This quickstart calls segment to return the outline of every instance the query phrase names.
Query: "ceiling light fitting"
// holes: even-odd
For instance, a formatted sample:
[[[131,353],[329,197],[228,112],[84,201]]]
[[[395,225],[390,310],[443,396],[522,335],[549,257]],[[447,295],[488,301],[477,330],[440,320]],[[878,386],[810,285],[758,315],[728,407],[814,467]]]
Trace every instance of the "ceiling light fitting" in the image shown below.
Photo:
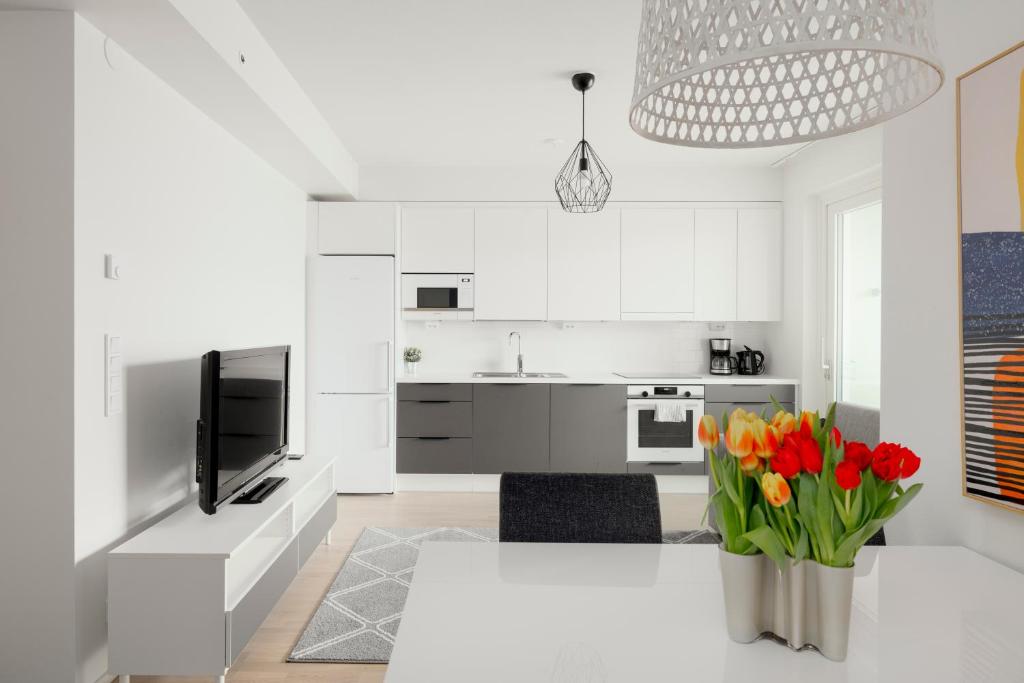
[[[603,209],[611,190],[612,176],[590,144],[585,139],[585,93],[594,85],[595,77],[590,73],[577,73],[572,76],[572,85],[582,95],[581,139],[559,172],[555,181],[555,189],[563,210],[573,213],[583,213],[596,212]]]
[[[930,98],[944,82],[944,71],[936,55],[931,0],[644,0],[638,47],[634,91],[629,124],[639,135],[659,142],[692,147],[731,148],[764,147],[810,141],[855,131],[898,116]]]

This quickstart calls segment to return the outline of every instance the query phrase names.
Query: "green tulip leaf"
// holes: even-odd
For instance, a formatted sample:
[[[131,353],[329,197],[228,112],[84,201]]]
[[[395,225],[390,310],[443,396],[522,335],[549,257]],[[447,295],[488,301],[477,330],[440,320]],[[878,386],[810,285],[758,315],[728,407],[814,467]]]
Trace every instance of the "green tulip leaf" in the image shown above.
[[[773,560],[778,566],[780,570],[784,570],[786,563],[786,554],[782,543],[777,536],[775,531],[769,526],[763,526],[745,533],[744,537],[756,546]]]

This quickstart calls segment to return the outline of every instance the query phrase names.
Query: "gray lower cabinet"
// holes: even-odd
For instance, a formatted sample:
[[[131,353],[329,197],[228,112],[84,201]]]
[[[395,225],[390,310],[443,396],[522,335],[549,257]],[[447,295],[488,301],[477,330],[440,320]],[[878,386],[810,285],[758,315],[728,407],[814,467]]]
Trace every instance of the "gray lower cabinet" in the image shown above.
[[[626,385],[552,384],[550,390],[550,470],[557,472],[579,472],[626,473],[627,424]]]
[[[498,474],[504,472],[541,472],[550,470],[550,384],[473,384],[473,473]]]

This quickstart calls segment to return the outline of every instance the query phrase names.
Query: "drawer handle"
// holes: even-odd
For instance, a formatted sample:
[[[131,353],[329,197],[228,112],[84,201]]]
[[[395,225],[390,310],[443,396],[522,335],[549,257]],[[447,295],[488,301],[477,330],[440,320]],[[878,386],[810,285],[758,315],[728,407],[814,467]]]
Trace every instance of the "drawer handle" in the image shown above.
[[[452,437],[442,436],[420,436],[416,439],[423,440],[450,440]]]
[[[433,404],[448,404],[453,401],[447,400],[419,400],[418,403]]]

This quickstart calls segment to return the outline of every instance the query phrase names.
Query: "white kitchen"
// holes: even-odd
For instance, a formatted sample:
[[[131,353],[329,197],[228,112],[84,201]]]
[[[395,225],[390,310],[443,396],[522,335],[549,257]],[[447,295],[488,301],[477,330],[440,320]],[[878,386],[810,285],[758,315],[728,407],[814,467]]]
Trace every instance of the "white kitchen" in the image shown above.
[[[774,415],[773,398],[791,411],[798,401],[799,379],[774,372],[762,346],[783,318],[783,214],[780,201],[608,202],[599,213],[569,213],[556,204],[539,202],[406,202],[310,203],[308,324],[309,452],[337,451],[337,480],[340,493],[389,493],[395,491],[496,491],[501,472],[652,472],[663,492],[700,493],[708,491],[705,454],[696,439],[696,424],[705,412],[720,417],[738,407]],[[681,407],[673,423],[662,412]]]

